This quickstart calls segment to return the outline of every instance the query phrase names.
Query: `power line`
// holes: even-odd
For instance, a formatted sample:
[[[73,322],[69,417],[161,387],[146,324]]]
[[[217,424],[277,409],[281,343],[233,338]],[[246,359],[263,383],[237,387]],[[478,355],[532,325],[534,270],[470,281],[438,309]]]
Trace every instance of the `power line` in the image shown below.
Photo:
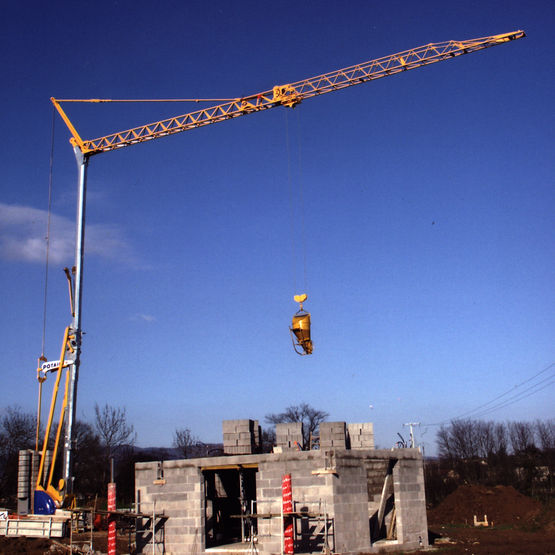
[[[473,409],[462,414],[452,419],[453,420],[459,419],[479,411],[480,409],[484,408],[512,392],[516,389],[528,383],[540,375],[544,373],[554,366],[555,366],[555,363],[552,363],[545,368],[532,376],[526,380],[514,386],[510,389],[501,394],[490,401]]]
[[[496,405],[474,415],[475,419],[495,411],[515,403],[544,389],[555,383],[555,374],[554,374],[527,388],[523,391]],[[541,384],[543,386],[538,388]]]
[[[424,426],[439,426],[451,421],[471,416],[476,417],[480,417],[515,403],[544,389],[555,383],[555,373],[545,378],[495,405],[489,406],[513,392],[517,389],[530,382],[539,376],[543,374],[555,366],[555,361],[532,376],[489,401],[471,410],[465,412],[455,417],[434,423],[424,424]],[[543,385],[539,389],[535,389],[540,385]]]

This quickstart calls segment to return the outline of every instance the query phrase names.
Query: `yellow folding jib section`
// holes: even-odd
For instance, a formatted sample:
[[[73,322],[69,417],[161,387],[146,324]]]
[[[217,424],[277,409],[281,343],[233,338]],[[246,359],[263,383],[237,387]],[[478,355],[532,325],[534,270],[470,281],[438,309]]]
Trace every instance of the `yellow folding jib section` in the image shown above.
[[[275,86],[270,90],[239,98],[207,108],[89,140],[82,139],[62,108],[60,103],[71,102],[81,102],[98,103],[118,101],[110,99],[51,99],[71,133],[70,143],[87,156],[109,151],[233,118],[278,106],[293,107],[305,99],[428,65],[525,37],[524,31],[518,31],[463,41],[450,41],[433,43],[331,72],[293,83]]]

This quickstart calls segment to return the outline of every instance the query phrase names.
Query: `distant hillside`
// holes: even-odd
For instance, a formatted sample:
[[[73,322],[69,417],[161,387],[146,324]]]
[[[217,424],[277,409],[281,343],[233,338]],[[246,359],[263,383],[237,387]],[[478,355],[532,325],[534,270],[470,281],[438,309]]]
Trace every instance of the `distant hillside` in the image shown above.
[[[144,462],[156,460],[175,460],[184,458],[180,450],[172,447],[141,447],[133,446],[134,458],[136,462]],[[190,446],[187,458],[195,458],[219,456],[223,455],[223,444],[219,443],[201,443],[201,444]]]

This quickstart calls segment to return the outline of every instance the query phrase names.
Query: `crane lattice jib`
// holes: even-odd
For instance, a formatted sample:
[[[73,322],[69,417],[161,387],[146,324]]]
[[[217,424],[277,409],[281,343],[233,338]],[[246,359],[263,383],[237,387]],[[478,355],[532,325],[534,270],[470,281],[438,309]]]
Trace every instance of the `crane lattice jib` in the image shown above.
[[[450,41],[430,44],[293,83],[276,86],[271,90],[240,98],[207,108],[112,134],[92,140],[82,140],[60,105],[64,100],[51,99],[72,133],[71,143],[87,156],[109,151],[248,114],[279,106],[293,107],[305,99],[427,65],[508,42],[525,36],[524,31],[519,31],[464,41]],[[80,102],[114,102],[109,99],[87,99]]]

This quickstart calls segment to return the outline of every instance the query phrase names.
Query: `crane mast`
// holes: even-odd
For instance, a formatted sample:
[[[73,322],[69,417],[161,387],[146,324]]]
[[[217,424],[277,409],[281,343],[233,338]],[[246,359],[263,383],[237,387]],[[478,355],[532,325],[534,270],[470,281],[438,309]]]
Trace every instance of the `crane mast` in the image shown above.
[[[63,475],[68,493],[72,493],[72,463],[73,431],[76,409],[76,400],[81,348],[81,318],[85,225],[86,187],[88,163],[91,156],[219,122],[279,106],[294,107],[304,100],[317,96],[446,60],[525,37],[524,30],[463,41],[449,41],[430,44],[296,82],[275,86],[270,90],[231,100],[203,109],[93,139],[82,139],[62,107],[63,103],[78,102],[101,103],[118,101],[110,99],[50,99],[69,129],[79,172],[75,260],[75,309],[71,328],[75,338],[75,353],[71,368],[68,407],[64,441],[64,462]]]

